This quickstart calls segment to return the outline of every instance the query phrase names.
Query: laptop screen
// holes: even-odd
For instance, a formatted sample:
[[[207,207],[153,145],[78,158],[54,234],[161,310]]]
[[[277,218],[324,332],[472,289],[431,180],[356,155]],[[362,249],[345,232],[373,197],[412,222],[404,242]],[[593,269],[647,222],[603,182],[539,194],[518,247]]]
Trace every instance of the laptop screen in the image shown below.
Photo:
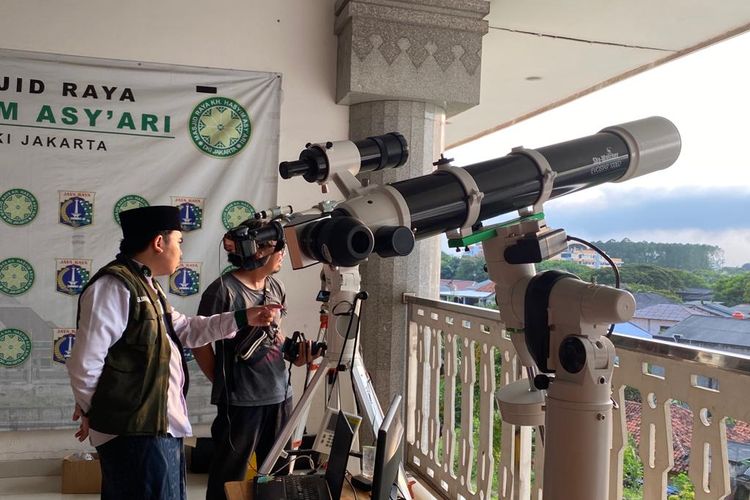
[[[325,477],[332,499],[336,499],[340,498],[345,478],[349,455],[353,438],[353,431],[347,419],[342,412],[339,412],[336,422],[336,427],[331,447],[331,452],[329,456]]]

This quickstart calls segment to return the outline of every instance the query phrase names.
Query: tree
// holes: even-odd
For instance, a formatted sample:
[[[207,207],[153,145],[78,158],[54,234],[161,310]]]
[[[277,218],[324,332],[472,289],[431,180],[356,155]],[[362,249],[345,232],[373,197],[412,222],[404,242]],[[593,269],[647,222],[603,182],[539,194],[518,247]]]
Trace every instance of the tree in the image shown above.
[[[716,246],[701,244],[664,243],[644,242],[634,242],[626,238],[620,241],[613,240],[593,242],[611,256],[621,258],[624,262],[634,264],[648,264],[666,267],[690,270],[703,269],[715,269],[720,267],[724,262],[723,250]]]
[[[709,285],[702,277],[688,271],[651,265],[642,265],[638,264],[632,265],[627,264],[620,267],[621,282],[629,288],[638,288],[642,290],[674,292],[685,288],[705,288]],[[613,285],[615,280],[611,270],[602,268],[594,271],[594,279],[599,283]]]
[[[556,270],[567,272],[577,276],[584,281],[590,282],[593,275],[593,269],[581,264],[568,261],[558,260],[547,260],[549,261],[544,261],[536,265],[537,271]]]
[[[742,303],[750,303],[750,272],[719,278],[714,284],[713,289],[715,293],[715,300],[722,302],[730,306]]]
[[[465,255],[459,259],[459,263],[454,275],[454,279],[462,279],[476,281],[476,282],[483,281],[490,278],[485,270],[485,260],[483,256],[475,256]]]
[[[451,279],[455,278],[455,272],[458,265],[460,261],[460,257],[453,256],[443,252],[441,252],[441,266],[440,279]]]

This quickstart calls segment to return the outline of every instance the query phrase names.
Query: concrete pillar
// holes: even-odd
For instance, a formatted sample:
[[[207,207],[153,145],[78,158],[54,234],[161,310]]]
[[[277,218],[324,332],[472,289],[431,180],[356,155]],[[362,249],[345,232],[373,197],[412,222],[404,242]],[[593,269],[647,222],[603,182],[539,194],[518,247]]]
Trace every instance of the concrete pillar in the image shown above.
[[[483,18],[489,13],[489,2],[484,0],[339,0],[336,4],[335,30],[338,37],[337,102],[350,105],[350,139],[355,140],[394,131],[402,133],[407,139],[410,150],[409,161],[404,166],[368,176],[371,183],[384,184],[428,174],[442,151],[445,118],[478,104],[481,60],[481,38],[489,29]],[[406,346],[405,309],[401,300],[404,292],[412,292],[424,297],[437,298],[439,287],[440,250],[439,237],[419,241],[410,256],[384,259],[374,255],[360,267],[363,289],[370,293],[362,315],[361,338],[365,365],[371,374],[381,405],[385,407],[395,393],[403,393]]]

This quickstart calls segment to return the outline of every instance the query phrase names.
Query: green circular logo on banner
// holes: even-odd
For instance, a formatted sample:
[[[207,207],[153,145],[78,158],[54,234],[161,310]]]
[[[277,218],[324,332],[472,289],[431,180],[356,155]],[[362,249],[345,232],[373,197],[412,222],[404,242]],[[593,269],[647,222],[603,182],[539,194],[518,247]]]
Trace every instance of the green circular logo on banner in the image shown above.
[[[33,268],[27,261],[19,258],[8,258],[0,262],[0,292],[13,296],[22,294],[29,290],[33,284],[35,276]]]
[[[246,110],[234,100],[223,97],[213,97],[204,100],[194,108],[189,118],[188,129],[192,140],[199,149],[208,155],[219,158],[225,158],[233,156],[240,152],[249,142],[251,134],[251,125],[249,116]]]
[[[149,206],[148,201],[142,197],[138,195],[134,195],[130,194],[132,195],[127,195],[119,199],[115,204],[113,214],[116,222],[120,225],[120,219],[119,214],[123,211],[136,208]]]
[[[38,203],[34,195],[26,190],[17,188],[6,191],[0,197],[0,218],[8,224],[20,226],[30,223],[36,216],[38,212]]]
[[[0,330],[0,365],[8,367],[12,367],[20,365],[28,359],[31,353],[32,345],[30,338],[26,333],[17,329],[12,328],[8,329]]]
[[[227,230],[237,226],[242,222],[253,216],[255,213],[255,208],[249,203],[241,200],[237,200],[229,203],[222,211],[222,223]]]

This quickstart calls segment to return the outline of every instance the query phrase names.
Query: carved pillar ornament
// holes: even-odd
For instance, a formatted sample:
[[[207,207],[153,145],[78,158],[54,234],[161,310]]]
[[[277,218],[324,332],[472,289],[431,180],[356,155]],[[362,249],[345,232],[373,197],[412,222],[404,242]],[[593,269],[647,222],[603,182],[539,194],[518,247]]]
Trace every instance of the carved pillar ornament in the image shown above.
[[[489,12],[489,2],[484,0],[339,0],[336,4],[335,32],[338,38],[337,103],[350,104],[378,100],[412,100],[433,103],[445,109],[449,117],[479,103],[482,37],[488,32],[488,22],[483,19]]]

